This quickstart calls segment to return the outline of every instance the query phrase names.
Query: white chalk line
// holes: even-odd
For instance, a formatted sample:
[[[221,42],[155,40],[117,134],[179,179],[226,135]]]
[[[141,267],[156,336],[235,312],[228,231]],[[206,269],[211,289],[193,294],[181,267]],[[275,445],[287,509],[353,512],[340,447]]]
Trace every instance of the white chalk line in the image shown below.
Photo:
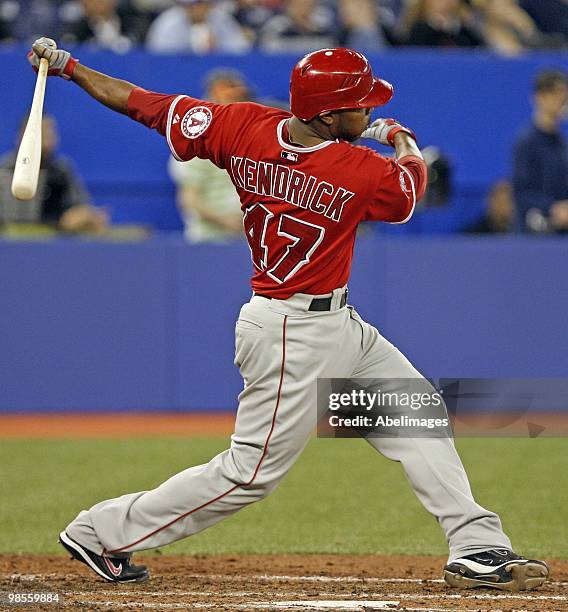
[[[216,609],[220,607],[238,610],[246,610],[255,609],[259,610],[286,609],[291,610],[299,608],[303,609],[338,610],[358,610],[379,609],[396,611],[399,607],[399,602],[385,602],[373,601],[349,602],[349,605],[336,605],[336,601],[331,605],[308,606],[303,600],[296,602],[281,602],[287,605],[277,605],[273,602],[262,602],[254,604],[226,604],[199,602],[201,603],[191,603],[191,609]],[[124,603],[118,604],[112,601],[102,601],[98,602],[88,601],[78,601],[79,605],[99,606],[112,608],[149,609],[187,609],[188,604],[148,603]],[[414,608],[404,607],[405,612],[456,612],[454,608],[436,608],[426,607]],[[469,610],[462,610],[462,612],[479,612],[478,608]],[[526,612],[521,609],[515,612]],[[498,609],[492,612],[500,612]]]
[[[138,609],[142,608],[157,609],[188,609],[188,603],[178,604],[172,603],[149,603],[137,602],[121,603],[113,601],[98,601],[88,600],[82,601],[80,600],[72,603],[74,605],[107,607],[114,608],[125,608]],[[209,608],[218,607],[218,604],[195,604],[191,603],[192,608],[202,608],[204,607]]]
[[[363,583],[367,582],[376,583],[415,583],[417,584],[426,582],[435,583],[443,583],[443,579],[414,579],[392,578],[361,577],[351,576],[278,576],[261,575],[255,578],[263,581],[287,581],[324,582],[337,583],[335,582],[356,583]]]
[[[383,610],[394,610],[398,608],[400,602],[396,601],[381,601],[377,600],[365,601],[357,601],[353,600],[340,602],[331,600],[320,600],[316,601],[310,600],[303,601],[295,600],[291,601],[274,602],[270,604],[260,603],[250,606],[256,609],[269,605],[273,608],[280,609],[295,609],[299,608],[304,609],[335,610],[366,610],[370,609]]]
[[[295,582],[303,582],[358,583],[362,584],[366,583],[405,584],[445,584],[444,579],[394,578],[360,577],[354,576],[315,576],[311,575],[307,576],[271,575],[242,575],[242,576],[222,574],[213,574],[209,575],[199,574],[187,574],[187,578],[201,579],[205,578],[213,580],[238,581],[243,581],[250,580],[254,581]],[[552,586],[568,586],[568,582],[549,581],[545,584]]]
[[[387,602],[369,601],[350,602],[350,606],[337,606],[335,601],[333,606],[323,607],[320,604],[319,609],[352,610],[385,609],[394,611],[401,609],[407,612],[456,612],[456,608],[424,607],[411,607],[405,606],[401,608],[398,601]],[[275,602],[261,602],[253,604],[249,603],[245,604],[208,603],[204,602],[191,603],[191,609],[217,609],[221,607],[240,610],[259,609],[269,610],[274,608],[287,609],[296,609],[301,605],[305,610],[307,602],[280,602],[290,604],[287,608],[275,605]],[[160,603],[141,603],[137,602],[119,603],[112,601],[78,601],[77,604],[93,606],[99,606],[112,608],[149,609],[187,609],[188,604]],[[479,608],[470,609],[460,609],[460,612],[479,612]],[[493,608],[491,612],[503,612],[502,609]],[[523,609],[518,609],[514,612],[530,612]],[[391,604],[381,608],[378,604]],[[311,609],[318,609],[314,605]]]
[[[475,600],[503,600],[512,599],[530,601],[568,601],[568,596],[558,595],[528,595],[496,593],[492,594],[481,593],[475,594],[463,594],[447,593],[429,594],[407,593],[375,593],[374,596],[381,596],[419,600],[426,599]],[[105,590],[105,596],[152,596],[163,597],[167,596],[174,597],[208,597],[212,596],[221,597],[264,597],[268,595],[279,597],[302,596],[311,596],[310,591],[287,591],[283,593],[271,593],[252,591],[223,592],[219,591],[176,591],[172,590],[162,591],[115,591]],[[347,598],[362,598],[369,597],[368,593],[359,595],[354,593],[345,594],[320,592],[318,597]],[[92,591],[66,591],[61,595],[84,597],[93,595]]]
[[[398,606],[394,607],[390,606],[389,607],[377,608],[373,609],[381,609],[391,610],[395,612],[398,610],[406,612],[480,612],[479,608],[470,609],[468,608],[463,608],[458,611],[454,608],[424,607],[417,608],[405,606],[401,608]],[[363,612],[369,609],[372,609],[371,602],[361,602],[359,608],[355,607],[333,608],[321,608],[319,609],[351,610],[358,609]],[[274,608],[273,604],[267,604],[255,609],[261,609],[270,610]],[[493,608],[491,612],[505,612],[501,609]],[[530,611],[523,609],[517,609],[513,612],[530,612]],[[249,609],[254,606],[243,606],[239,606],[239,609]],[[297,609],[297,606],[293,607],[287,609],[292,610]],[[213,605],[208,603],[207,607],[216,607]]]
[[[203,579],[233,581],[251,580],[256,581],[291,581],[320,582],[331,582],[362,583],[366,582],[381,583],[414,583],[419,584],[427,582],[430,583],[444,583],[442,579],[387,578],[344,576],[298,576],[276,575],[255,575],[203,574],[184,574],[184,577],[190,579]],[[69,574],[63,575],[58,573],[30,574],[14,573],[7,577],[12,580],[21,580],[26,581],[43,580],[49,578],[71,577],[75,574]]]
[[[299,582],[361,583],[410,584],[444,584],[444,579],[396,578],[362,577],[352,576],[316,576],[312,575],[300,576],[276,575],[250,575],[208,574],[184,574],[184,578],[190,579],[209,580],[237,581],[282,582],[282,581]],[[19,580],[26,581],[43,580],[53,578],[72,578],[77,574],[69,574],[63,575],[58,573],[30,574],[15,573],[6,577],[11,580]],[[545,584],[552,586],[567,587],[568,581],[549,581]]]
[[[204,574],[186,574],[183,578],[217,581],[264,582],[317,582],[365,584],[365,583],[380,584],[444,584],[444,580],[440,579],[394,578],[360,577],[352,576],[298,576],[276,575],[252,575]],[[35,574],[27,574],[15,573],[6,577],[10,580],[33,581],[43,581],[54,578],[74,578],[77,574],[70,574],[62,575],[57,573]],[[568,587],[568,581],[548,581],[545,585],[556,587]],[[133,592],[141,593],[136,590],[133,586]]]
[[[26,574],[16,573],[7,576],[7,579],[14,580],[31,581],[40,580],[44,580],[50,578],[70,577],[71,574],[62,575],[57,573],[33,574]]]
[[[453,608],[434,608],[430,607],[426,608],[414,608],[405,606],[405,607],[401,609],[405,612],[480,612],[479,608],[473,609],[462,609],[459,611]],[[492,609],[492,612],[503,612],[503,610],[499,609]],[[520,609],[513,612],[530,612],[526,610]]]
[[[140,591],[137,590],[125,591],[104,590],[104,595],[121,597],[126,596],[147,596],[162,597],[166,596],[173,597],[189,597],[187,596],[208,597],[212,596],[221,597],[265,597],[268,595],[276,597],[301,596],[307,596],[314,595],[307,591],[288,591],[284,593],[249,591],[228,591],[224,592],[214,591],[175,591],[171,590],[163,591]],[[78,597],[93,596],[93,591],[67,591],[60,594],[68,597],[74,596]],[[338,594],[337,597],[355,597],[356,595],[345,595]],[[335,596],[335,594],[322,594],[325,595],[331,595]]]

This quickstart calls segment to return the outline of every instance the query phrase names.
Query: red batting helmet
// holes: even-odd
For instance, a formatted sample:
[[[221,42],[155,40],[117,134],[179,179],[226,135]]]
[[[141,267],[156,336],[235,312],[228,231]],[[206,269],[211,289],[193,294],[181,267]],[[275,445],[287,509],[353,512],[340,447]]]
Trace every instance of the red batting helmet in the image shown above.
[[[393,93],[393,86],[389,83],[373,76],[371,67],[366,57],[360,53],[353,50],[342,48],[324,49],[308,54],[297,63],[292,72],[290,83],[290,102],[292,114],[307,121],[321,113],[344,109],[374,107],[383,105],[391,100]]]

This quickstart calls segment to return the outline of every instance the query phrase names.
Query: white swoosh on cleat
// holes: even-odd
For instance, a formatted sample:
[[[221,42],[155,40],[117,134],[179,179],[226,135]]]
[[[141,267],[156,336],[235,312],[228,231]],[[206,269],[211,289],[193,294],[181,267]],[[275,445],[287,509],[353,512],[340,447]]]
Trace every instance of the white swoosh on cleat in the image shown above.
[[[107,557],[103,557],[104,561],[108,568],[114,576],[118,576],[121,574],[122,570],[122,563],[119,563],[116,567]]]

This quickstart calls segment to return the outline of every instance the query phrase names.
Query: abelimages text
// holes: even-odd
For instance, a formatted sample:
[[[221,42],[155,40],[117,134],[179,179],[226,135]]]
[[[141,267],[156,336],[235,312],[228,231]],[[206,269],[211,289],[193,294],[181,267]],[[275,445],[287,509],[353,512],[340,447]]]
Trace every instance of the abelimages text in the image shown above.
[[[402,427],[409,428],[414,427],[432,429],[439,427],[447,427],[449,424],[449,418],[421,418],[411,417],[404,415],[397,417],[391,417],[387,415],[380,415],[375,418],[368,416],[359,415],[352,417],[345,417],[336,414],[329,416],[329,423],[331,427],[349,427],[360,428],[383,427]]]

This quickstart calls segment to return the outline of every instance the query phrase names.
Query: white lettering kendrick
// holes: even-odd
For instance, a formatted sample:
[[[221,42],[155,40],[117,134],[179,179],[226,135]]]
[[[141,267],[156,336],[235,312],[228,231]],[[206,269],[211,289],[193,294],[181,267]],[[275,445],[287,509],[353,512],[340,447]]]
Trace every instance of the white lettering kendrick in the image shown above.
[[[280,164],[275,164],[271,162],[257,162],[247,158],[232,156],[230,160],[230,171],[234,184],[243,190],[263,196],[269,196],[325,216],[336,222],[340,221],[344,207],[355,194],[342,187],[338,187],[312,176],[307,176],[302,171]]]

